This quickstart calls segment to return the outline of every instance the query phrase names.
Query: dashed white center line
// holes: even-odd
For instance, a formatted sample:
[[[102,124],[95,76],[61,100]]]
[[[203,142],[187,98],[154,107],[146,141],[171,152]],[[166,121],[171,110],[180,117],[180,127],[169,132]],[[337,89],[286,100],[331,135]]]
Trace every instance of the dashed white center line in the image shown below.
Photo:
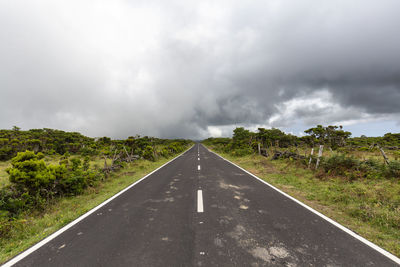
[[[197,159],[200,160],[200,158]]]
[[[198,166],[198,170],[202,169],[201,168],[199,164]]]
[[[197,193],[197,212],[200,213],[204,212],[203,203],[203,199],[202,190],[198,190]]]

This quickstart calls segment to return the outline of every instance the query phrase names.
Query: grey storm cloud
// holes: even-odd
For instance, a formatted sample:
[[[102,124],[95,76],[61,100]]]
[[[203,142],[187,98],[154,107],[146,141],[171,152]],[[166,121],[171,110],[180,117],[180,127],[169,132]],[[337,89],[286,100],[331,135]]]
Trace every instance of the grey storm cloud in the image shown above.
[[[314,0],[296,1],[283,0],[259,1],[94,1],[6,0],[0,2],[0,128],[9,128],[13,125],[29,128],[50,127],[78,131],[93,136],[107,135],[120,138],[136,134],[170,137],[202,138],[210,134],[209,127],[225,127],[231,125],[287,126],[299,120],[306,124],[364,120],[381,116],[397,116],[400,112],[400,37],[398,33],[400,2],[396,0],[368,1],[355,0],[321,1]]]

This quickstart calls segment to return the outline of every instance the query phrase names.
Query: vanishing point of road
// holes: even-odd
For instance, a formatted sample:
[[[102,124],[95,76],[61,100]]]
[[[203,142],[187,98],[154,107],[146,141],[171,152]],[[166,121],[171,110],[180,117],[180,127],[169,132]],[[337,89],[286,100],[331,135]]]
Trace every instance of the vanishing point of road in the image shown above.
[[[280,192],[208,150],[199,143],[186,152],[114,198],[76,221],[24,254],[20,255],[4,265],[26,266],[207,266],[398,266],[399,259],[381,249],[367,244],[348,231],[342,229],[322,216],[293,199]]]

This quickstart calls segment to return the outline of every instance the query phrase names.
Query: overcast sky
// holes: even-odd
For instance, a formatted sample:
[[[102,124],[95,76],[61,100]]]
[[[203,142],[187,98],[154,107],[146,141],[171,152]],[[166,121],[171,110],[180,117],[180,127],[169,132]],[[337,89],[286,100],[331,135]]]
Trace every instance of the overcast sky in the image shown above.
[[[137,134],[164,137],[202,138],[210,136],[230,135],[234,126],[243,126],[253,129],[260,127],[276,127],[299,136],[305,129],[318,124],[341,124],[356,135],[365,134],[371,136],[400,131],[400,0],[304,0],[300,1],[284,0],[245,1],[225,0],[167,0],[115,0],[111,1],[91,0],[0,0],[0,128],[11,128],[14,124],[25,129],[46,127],[81,132],[90,136],[107,136],[122,138]]]

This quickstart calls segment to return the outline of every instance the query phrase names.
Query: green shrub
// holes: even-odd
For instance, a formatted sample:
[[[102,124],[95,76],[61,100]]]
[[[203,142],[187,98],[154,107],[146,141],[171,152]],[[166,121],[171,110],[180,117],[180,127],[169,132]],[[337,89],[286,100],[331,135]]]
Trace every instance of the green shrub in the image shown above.
[[[331,157],[327,158],[323,158],[322,162],[321,160],[321,165],[326,173],[337,175],[344,175],[349,171],[359,170],[358,169],[360,165],[360,161],[357,159],[353,157],[348,157],[344,155],[334,155]]]
[[[39,159],[40,155],[36,155],[33,151],[27,151],[25,152],[20,152],[11,160],[12,167],[7,169],[7,173],[9,174],[9,179],[12,184],[16,185],[19,190],[28,193],[33,196],[40,192],[48,190],[54,182],[56,177],[53,174],[47,167],[44,161]]]
[[[89,158],[86,156],[83,162],[78,158],[74,158],[70,160],[71,164],[67,165],[63,164],[56,166],[49,166],[52,172],[56,177],[55,190],[56,194],[65,195],[76,195],[82,193],[85,188],[94,184],[95,181],[100,180],[101,176],[98,170],[89,170]]]
[[[80,194],[86,188],[87,184],[86,178],[83,174],[75,172],[73,172],[62,178],[59,182],[60,189],[63,194],[72,195]]]
[[[184,146],[177,142],[174,142],[169,145],[168,146],[168,150],[173,154],[181,152],[184,150]]]
[[[45,154],[50,155],[55,155],[56,153],[57,152],[53,149],[51,149],[45,152],[47,153]]]
[[[84,156],[94,156],[99,154],[99,153],[95,148],[91,148],[91,147],[86,146],[80,150],[80,153]]]
[[[169,149],[163,148],[160,153],[160,155],[166,158],[168,158],[170,154],[171,153],[167,150]]]
[[[30,151],[18,153],[16,157],[12,159],[12,167],[7,170],[12,187],[7,187],[0,192],[0,207],[11,212],[16,212],[23,208],[39,207],[45,204],[46,200],[58,195],[74,195],[82,193],[85,188],[101,178],[99,170],[89,170],[89,158],[87,157],[82,161],[78,158],[68,159],[69,155],[66,155],[59,165],[53,165],[47,166],[43,160],[39,160],[42,156],[40,153],[36,154]]]
[[[85,171],[89,170],[90,164],[90,159],[87,155],[84,159],[82,167],[84,171]]]
[[[143,157],[144,158],[148,160],[154,161],[155,160],[153,147],[151,146],[146,146],[144,150],[142,155]]]
[[[11,215],[16,214],[21,210],[26,207],[26,196],[24,200],[23,196],[21,196],[14,190],[12,190],[12,187],[8,186],[0,189],[0,211]]]
[[[385,169],[385,173],[386,177],[391,178],[400,178],[400,162],[398,161],[390,161],[386,167]]]

